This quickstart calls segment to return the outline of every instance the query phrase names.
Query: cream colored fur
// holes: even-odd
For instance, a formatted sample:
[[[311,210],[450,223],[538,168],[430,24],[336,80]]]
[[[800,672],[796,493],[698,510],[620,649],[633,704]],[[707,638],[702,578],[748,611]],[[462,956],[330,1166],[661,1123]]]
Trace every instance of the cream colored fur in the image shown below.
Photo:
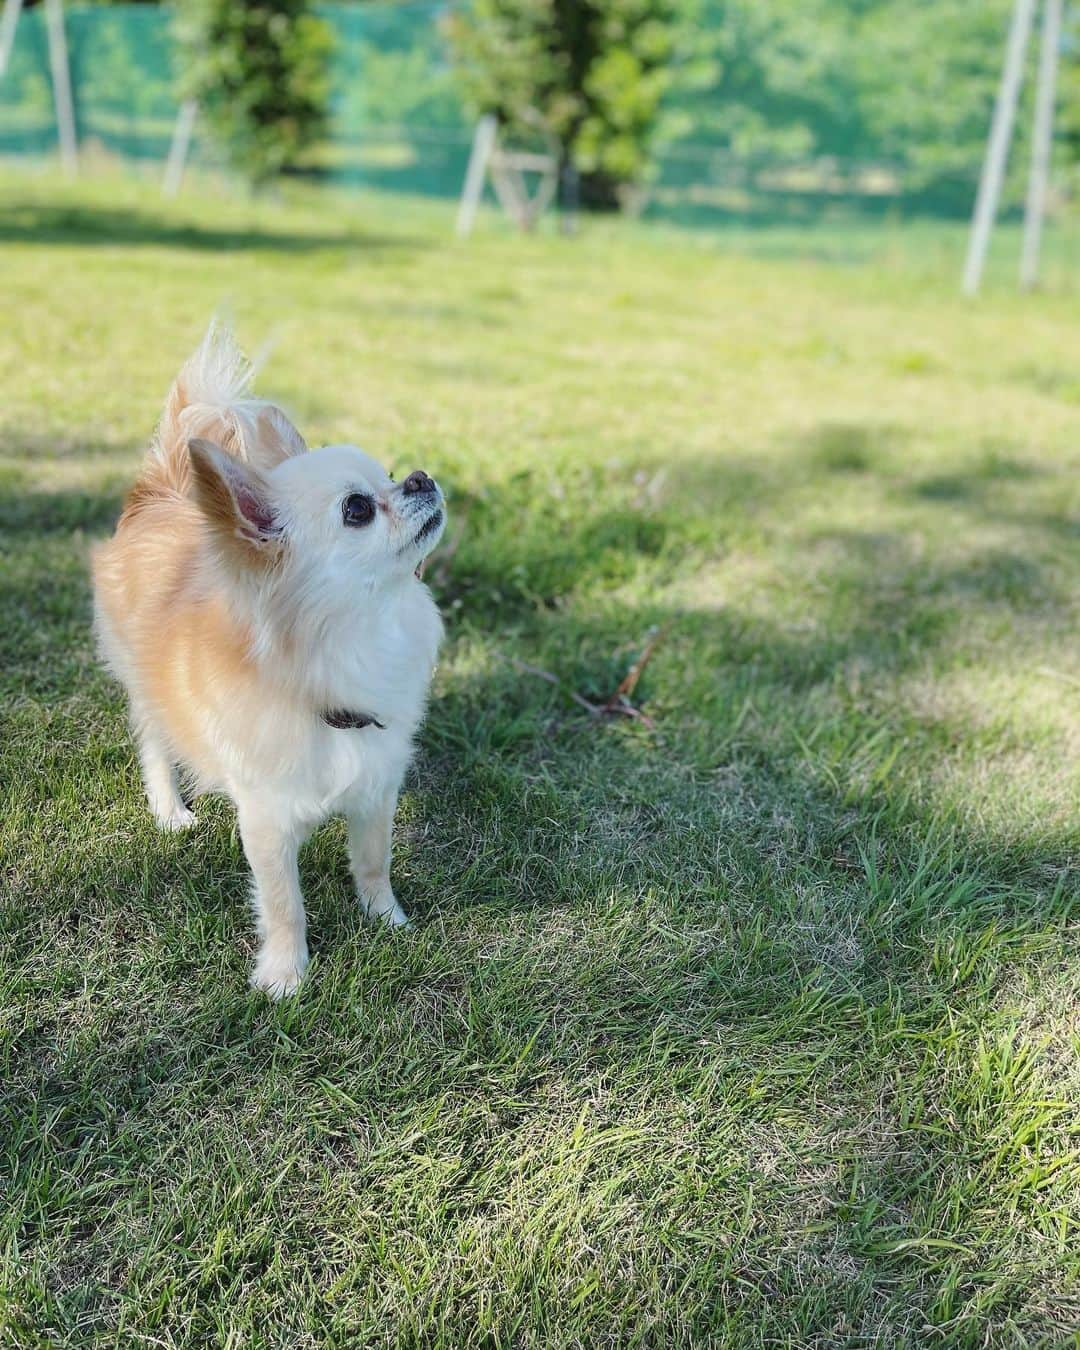
[[[392,824],[397,797],[421,719],[442,628],[432,596],[414,573],[441,533],[443,502],[438,488],[394,483],[378,463],[353,445],[310,450],[280,408],[250,395],[251,371],[227,332],[212,328],[169,392],[156,437],[112,538],[94,557],[95,622],[103,657],[126,687],[149,806],[164,829],[184,829],[194,818],[179,794],[178,766],[197,791],[224,791],[234,800],[253,881],[254,908],[261,943],[251,981],[274,997],[294,991],[308,964],[304,909],[297,869],[297,849],[314,828],[332,813],[347,817],[350,858],[363,911],[395,925],[406,922],[389,879]],[[322,717],[335,709],[369,714],[383,726],[334,730]],[[370,499],[371,522],[346,524],[347,499]]]

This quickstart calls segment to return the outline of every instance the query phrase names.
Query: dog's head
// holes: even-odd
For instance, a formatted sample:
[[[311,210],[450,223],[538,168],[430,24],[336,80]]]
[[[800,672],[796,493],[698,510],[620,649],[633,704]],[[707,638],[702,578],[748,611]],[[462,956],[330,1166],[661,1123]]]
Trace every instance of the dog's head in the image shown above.
[[[230,566],[259,573],[271,569],[280,580],[290,579],[310,592],[311,601],[346,605],[359,589],[376,590],[409,576],[437,544],[446,520],[443,494],[434,480],[418,469],[397,484],[376,460],[352,445],[335,445],[288,457],[262,473],[208,441],[194,438],[188,445],[196,500]]]

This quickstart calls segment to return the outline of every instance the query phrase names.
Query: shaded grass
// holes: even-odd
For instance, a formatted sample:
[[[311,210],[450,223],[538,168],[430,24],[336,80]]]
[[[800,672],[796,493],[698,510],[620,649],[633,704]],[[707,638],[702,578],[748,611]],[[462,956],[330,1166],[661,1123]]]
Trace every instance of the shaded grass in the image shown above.
[[[1077,1325],[1076,452],[1080,415],[1058,375],[1079,352],[1069,295],[1016,300],[1001,288],[976,309],[954,297],[958,233],[878,232],[864,266],[739,256],[700,238],[602,223],[575,240],[514,238],[490,222],[466,249],[451,243],[444,211],[298,192],[272,208],[199,194],[167,210],[136,187],[9,180],[6,196],[13,322],[1,335],[0,493],[4,816],[0,1045],[5,1183],[0,1319],[8,1343],[235,1344],[1061,1344]],[[399,815],[395,884],[420,922],[408,936],[371,932],[350,905],[340,825],[321,830],[302,858],[317,963],[300,1000],[275,1008],[246,992],[245,870],[229,808],[206,801],[192,836],[156,835],[141,802],[120,697],[92,660],[85,551],[107,528],[168,381],[212,310],[229,300],[251,345],[277,330],[262,384],[290,402],[312,440],[358,439],[401,469],[421,464],[447,484],[462,542],[436,585],[450,628],[420,755]],[[654,622],[672,624],[639,689],[656,727],[593,725],[564,693],[609,694]],[[564,691],[516,672],[511,656],[555,672]],[[116,239],[93,222],[138,211]]]

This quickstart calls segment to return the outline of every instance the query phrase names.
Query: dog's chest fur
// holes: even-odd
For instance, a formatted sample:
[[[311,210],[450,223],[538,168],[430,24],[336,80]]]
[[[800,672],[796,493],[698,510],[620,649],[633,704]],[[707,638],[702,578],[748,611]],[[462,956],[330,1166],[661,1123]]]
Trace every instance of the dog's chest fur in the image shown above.
[[[399,785],[412,752],[413,738],[422,719],[442,623],[428,591],[416,582],[391,610],[367,615],[361,625],[341,625],[341,640],[333,644],[307,642],[301,626],[283,665],[280,644],[271,634],[255,635],[257,674],[242,692],[232,689],[227,698],[218,698],[214,680],[191,692],[203,702],[201,741],[216,762],[196,766],[206,785],[221,787],[235,797],[253,790],[277,796],[280,813],[311,826],[331,814],[365,808]],[[358,728],[333,728],[321,716],[334,710],[366,715],[382,724]]]
[[[344,711],[371,716],[380,724],[359,728],[333,728],[320,718],[305,720],[295,742],[295,759],[285,777],[297,815],[312,822],[338,812],[362,808],[399,784],[412,752],[414,736],[422,718],[442,625],[427,593],[419,588],[415,601],[365,635],[320,682],[326,690],[326,711]]]

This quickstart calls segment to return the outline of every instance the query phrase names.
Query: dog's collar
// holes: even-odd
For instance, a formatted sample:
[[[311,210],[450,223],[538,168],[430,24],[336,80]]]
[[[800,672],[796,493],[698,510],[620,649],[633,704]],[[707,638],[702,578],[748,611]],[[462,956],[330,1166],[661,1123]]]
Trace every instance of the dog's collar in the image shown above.
[[[370,714],[348,710],[336,709],[325,711],[321,715],[323,722],[335,729],[361,729],[371,726],[381,729],[385,729],[384,725],[377,718]]]
[[[321,715],[322,721],[333,729],[362,729],[371,726],[381,729],[386,728],[374,715],[349,710],[336,709],[324,711]],[[418,579],[422,579],[423,572],[426,559],[422,559],[415,569],[415,574]]]

